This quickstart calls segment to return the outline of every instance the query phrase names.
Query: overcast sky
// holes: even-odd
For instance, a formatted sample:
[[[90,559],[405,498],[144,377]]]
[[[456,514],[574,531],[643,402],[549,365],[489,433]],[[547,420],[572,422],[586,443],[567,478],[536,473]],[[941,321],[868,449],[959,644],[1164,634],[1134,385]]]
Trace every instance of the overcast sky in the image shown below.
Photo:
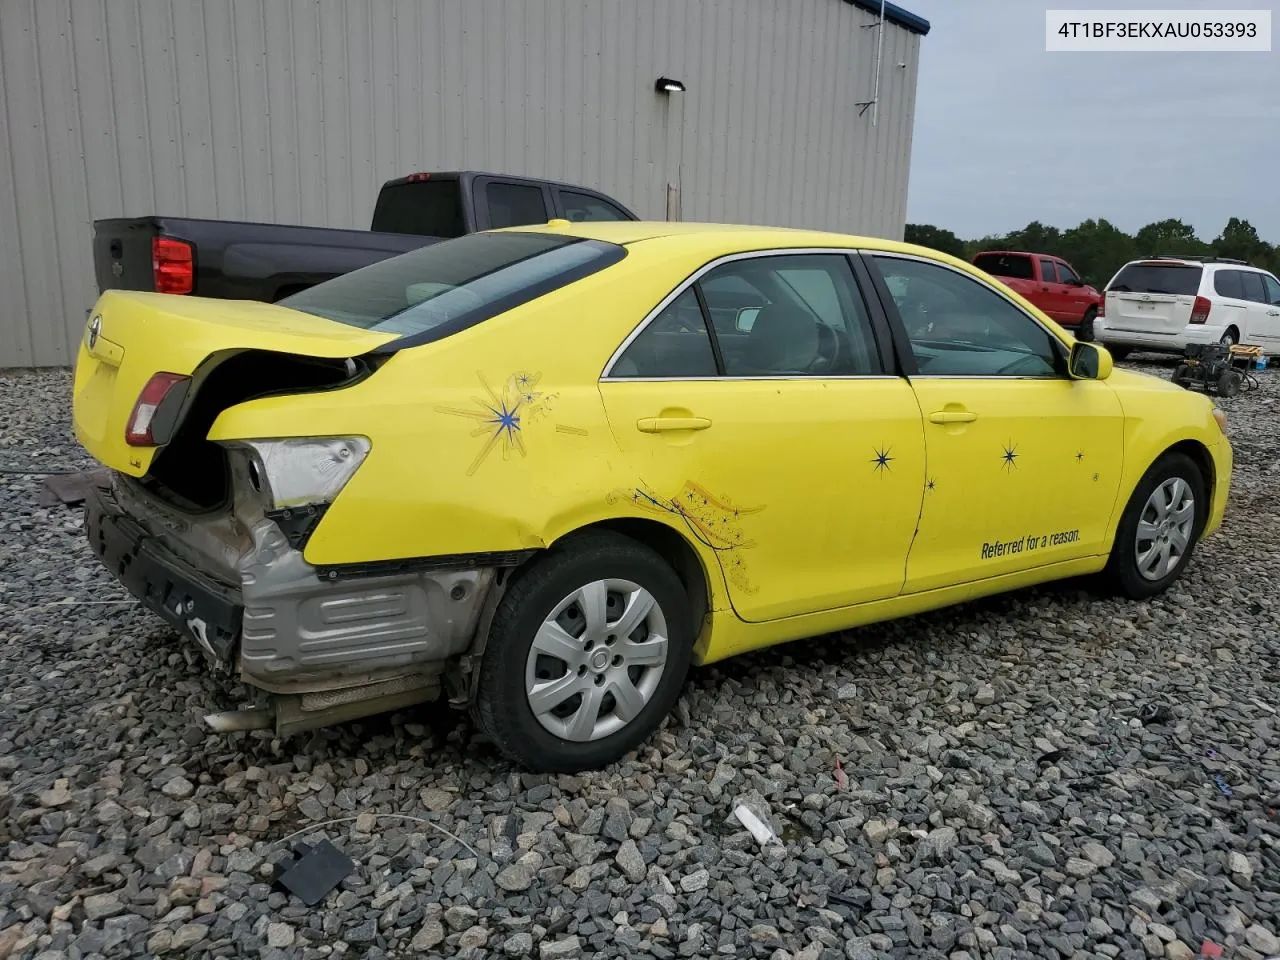
[[[1064,229],[1089,218],[1104,217],[1130,233],[1155,220],[1176,216],[1193,225],[1201,239],[1212,240],[1231,215],[1250,220],[1265,241],[1280,242],[1280,12],[1273,14],[1272,53],[1046,53],[1044,10],[1070,8],[1275,9],[1276,3],[1163,0],[1125,4],[1032,0],[897,0],[901,6],[930,20],[933,30],[922,39],[908,211],[908,222],[935,224],[969,238],[1016,229],[1035,219]]]

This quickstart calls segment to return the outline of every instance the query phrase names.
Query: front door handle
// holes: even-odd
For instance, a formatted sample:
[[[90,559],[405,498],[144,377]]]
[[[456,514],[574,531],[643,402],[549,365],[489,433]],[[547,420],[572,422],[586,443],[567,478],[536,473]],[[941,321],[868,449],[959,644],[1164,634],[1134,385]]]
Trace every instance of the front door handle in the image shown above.
[[[967,411],[949,410],[935,411],[929,416],[930,422],[937,424],[965,423],[974,422],[977,418],[977,414]]]
[[[637,427],[641,432],[653,433],[688,430],[703,430],[711,426],[711,420],[699,417],[650,417],[637,420]]]

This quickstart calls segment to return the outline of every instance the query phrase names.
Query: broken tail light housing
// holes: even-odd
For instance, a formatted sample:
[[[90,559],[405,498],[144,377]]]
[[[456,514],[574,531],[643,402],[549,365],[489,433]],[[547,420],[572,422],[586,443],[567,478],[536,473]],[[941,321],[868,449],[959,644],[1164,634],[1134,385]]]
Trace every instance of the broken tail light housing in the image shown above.
[[[175,389],[181,387],[180,394],[185,394],[190,378],[185,375],[167,372],[158,372],[150,378],[138,396],[126,427],[125,436],[126,443],[131,446],[154,446],[168,440],[167,432],[157,439],[157,412],[166,399],[171,397],[178,398]]]
[[[188,294],[192,292],[194,284],[194,259],[192,245],[186,241],[164,236],[156,236],[152,240],[154,290],[159,293],[176,294]]]
[[[1211,309],[1211,301],[1207,298],[1203,296],[1197,296],[1195,299],[1189,322],[1193,324],[1202,324],[1206,323]]]
[[[250,464],[251,482],[276,510],[310,505],[331,503],[365,460],[371,448],[370,440],[360,436],[342,436],[243,441],[243,445],[251,450],[256,460]]]

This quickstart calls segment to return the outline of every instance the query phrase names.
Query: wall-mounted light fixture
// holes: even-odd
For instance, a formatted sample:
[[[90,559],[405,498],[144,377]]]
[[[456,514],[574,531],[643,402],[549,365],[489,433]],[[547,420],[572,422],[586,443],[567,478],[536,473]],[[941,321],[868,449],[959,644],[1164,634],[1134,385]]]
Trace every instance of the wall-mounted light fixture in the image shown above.
[[[665,77],[659,77],[655,84],[655,92],[665,94],[682,93],[686,90],[685,86],[682,82]]]

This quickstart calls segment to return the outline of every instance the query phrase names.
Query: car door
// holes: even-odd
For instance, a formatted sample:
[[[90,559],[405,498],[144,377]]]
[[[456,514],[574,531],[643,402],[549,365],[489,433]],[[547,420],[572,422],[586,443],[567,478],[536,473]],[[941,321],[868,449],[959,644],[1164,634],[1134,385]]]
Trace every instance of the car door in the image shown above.
[[[1213,272],[1212,279],[1214,296],[1211,308],[1211,315],[1214,325],[1224,328],[1235,328],[1242,342],[1248,342],[1250,325],[1254,318],[1251,315],[1251,305],[1245,293],[1244,279],[1245,275],[1242,271],[1230,269],[1218,269]]]
[[[1035,302],[1043,311],[1056,320],[1062,320],[1065,313],[1062,286],[1058,281],[1054,261],[1049,258],[1039,257],[1038,262],[1040,274],[1040,294]]]
[[[1280,353],[1280,282],[1272,274],[1262,274],[1266,300],[1265,311],[1261,333],[1259,338],[1267,353],[1273,356]]]
[[[834,252],[764,251],[708,264],[661,302],[612,358],[599,385],[607,415],[626,464],[617,494],[693,538],[722,570],[734,610],[744,621],[766,621],[891,597],[900,593],[924,487],[924,440],[919,408],[909,382],[888,369],[887,327],[877,336],[848,256]],[[703,287],[714,288],[721,302],[754,303],[751,322],[739,325],[734,312],[713,325]]]
[[[1266,290],[1262,273],[1255,271],[1239,271],[1247,316],[1246,327],[1241,329],[1241,344],[1250,344],[1265,345],[1271,319],[1268,315],[1273,308],[1267,302]]]
[[[1093,306],[1093,298],[1087,291],[1082,280],[1065,261],[1057,260],[1055,264],[1059,280],[1063,305],[1063,322],[1075,327],[1081,322],[1087,309]]]
[[[925,300],[936,323],[926,336],[911,335],[912,324],[905,317],[899,333],[910,343],[911,379],[924,419],[927,468],[926,491],[917,534],[908,558],[906,592],[916,592],[1008,574],[1104,552],[1116,504],[1122,465],[1123,413],[1114,391],[1103,381],[1071,380],[1065,373],[1066,348],[1042,324],[993,287],[945,264],[906,255],[876,253],[867,257],[882,277],[881,293],[895,328],[914,302]]]

